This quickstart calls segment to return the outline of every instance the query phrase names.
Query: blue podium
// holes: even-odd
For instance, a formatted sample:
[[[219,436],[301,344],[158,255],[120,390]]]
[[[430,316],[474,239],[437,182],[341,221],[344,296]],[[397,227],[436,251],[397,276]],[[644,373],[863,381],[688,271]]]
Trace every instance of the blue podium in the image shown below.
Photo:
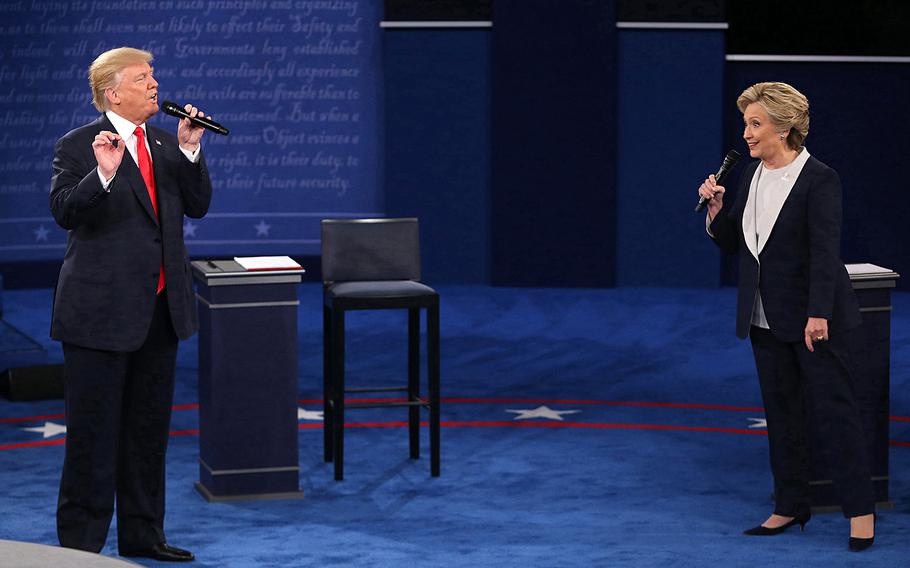
[[[304,270],[247,271],[233,260],[193,261],[192,267],[196,284],[200,325],[199,336],[199,479],[195,488],[210,502],[259,499],[304,497],[299,484],[297,397],[298,348],[297,337],[298,286]]]
[[[889,490],[890,408],[891,290],[895,288],[899,274],[889,269],[871,264],[847,264],[846,268],[859,303],[863,323],[854,335],[854,343],[851,347],[856,373],[855,394],[867,440],[867,448],[876,503],[880,506],[892,506]],[[820,462],[813,460],[813,474],[810,483],[810,498],[812,507],[817,510],[830,510],[839,509],[839,502],[830,477]]]

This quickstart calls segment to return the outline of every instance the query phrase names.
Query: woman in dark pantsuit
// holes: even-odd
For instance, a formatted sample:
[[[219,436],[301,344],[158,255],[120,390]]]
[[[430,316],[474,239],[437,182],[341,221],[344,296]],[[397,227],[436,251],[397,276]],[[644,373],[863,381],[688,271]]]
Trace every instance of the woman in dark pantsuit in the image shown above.
[[[849,550],[860,551],[872,545],[874,538],[874,494],[859,410],[855,398],[848,344],[851,331],[861,323],[858,305],[840,255],[841,185],[836,172],[810,155],[803,144],[809,127],[809,103],[805,96],[786,83],[758,83],[743,91],[736,103],[744,118],[744,136],[751,157],[758,159],[746,168],[732,207],[723,208],[724,189],[711,175],[699,188],[699,195],[708,199],[707,232],[724,252],[739,254],[737,335],[751,340],[767,419],[771,467],[774,480],[775,510],[762,524],[744,532],[749,535],[772,536],[798,524],[802,529],[810,518],[808,428],[813,428],[824,443],[814,448],[831,472],[845,516],[850,520]]]

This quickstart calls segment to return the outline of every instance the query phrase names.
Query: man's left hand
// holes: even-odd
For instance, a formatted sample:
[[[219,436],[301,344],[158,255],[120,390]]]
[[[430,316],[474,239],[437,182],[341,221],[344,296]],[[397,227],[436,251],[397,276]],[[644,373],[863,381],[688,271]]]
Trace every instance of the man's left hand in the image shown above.
[[[190,152],[194,152],[198,149],[201,138],[204,132],[204,127],[193,124],[188,118],[182,118],[178,124],[177,137],[181,148]],[[200,116],[205,118],[205,115],[195,107],[190,104],[186,104],[184,110],[192,117]]]

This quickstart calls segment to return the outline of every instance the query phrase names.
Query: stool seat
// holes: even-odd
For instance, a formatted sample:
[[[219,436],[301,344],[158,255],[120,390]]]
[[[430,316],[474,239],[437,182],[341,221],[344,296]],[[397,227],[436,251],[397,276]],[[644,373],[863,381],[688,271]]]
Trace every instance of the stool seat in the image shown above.
[[[381,297],[385,298],[396,297],[409,297],[432,296],[437,294],[434,289],[424,284],[409,280],[393,280],[391,281],[373,281],[339,282],[332,283],[326,287],[326,293],[333,298],[360,298]]]

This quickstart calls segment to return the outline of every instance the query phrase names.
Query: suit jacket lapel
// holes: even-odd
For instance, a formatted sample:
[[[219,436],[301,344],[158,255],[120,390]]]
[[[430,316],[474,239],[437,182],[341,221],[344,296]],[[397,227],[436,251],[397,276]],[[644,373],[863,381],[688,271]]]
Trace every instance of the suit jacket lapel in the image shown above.
[[[152,206],[147,187],[137,165],[127,151],[123,159],[118,173],[125,173],[128,182],[135,196],[149,217],[157,224],[158,218]]]
[[[755,206],[756,190],[760,174],[762,170],[761,163],[756,168],[749,186],[749,191],[742,218],[742,228],[745,244],[752,255],[758,260],[758,244],[756,240],[756,231]]]
[[[129,162],[130,182],[133,189],[134,193],[151,219],[157,224],[159,220],[152,205],[148,188],[136,162],[129,156]],[[126,155],[123,161],[127,161]]]
[[[760,254],[771,235],[780,213],[785,204],[787,199],[792,192],[809,157],[809,151],[804,148],[794,161],[791,168],[787,172],[785,178],[781,181],[781,185],[773,194],[758,228],[759,237],[757,248]]]

